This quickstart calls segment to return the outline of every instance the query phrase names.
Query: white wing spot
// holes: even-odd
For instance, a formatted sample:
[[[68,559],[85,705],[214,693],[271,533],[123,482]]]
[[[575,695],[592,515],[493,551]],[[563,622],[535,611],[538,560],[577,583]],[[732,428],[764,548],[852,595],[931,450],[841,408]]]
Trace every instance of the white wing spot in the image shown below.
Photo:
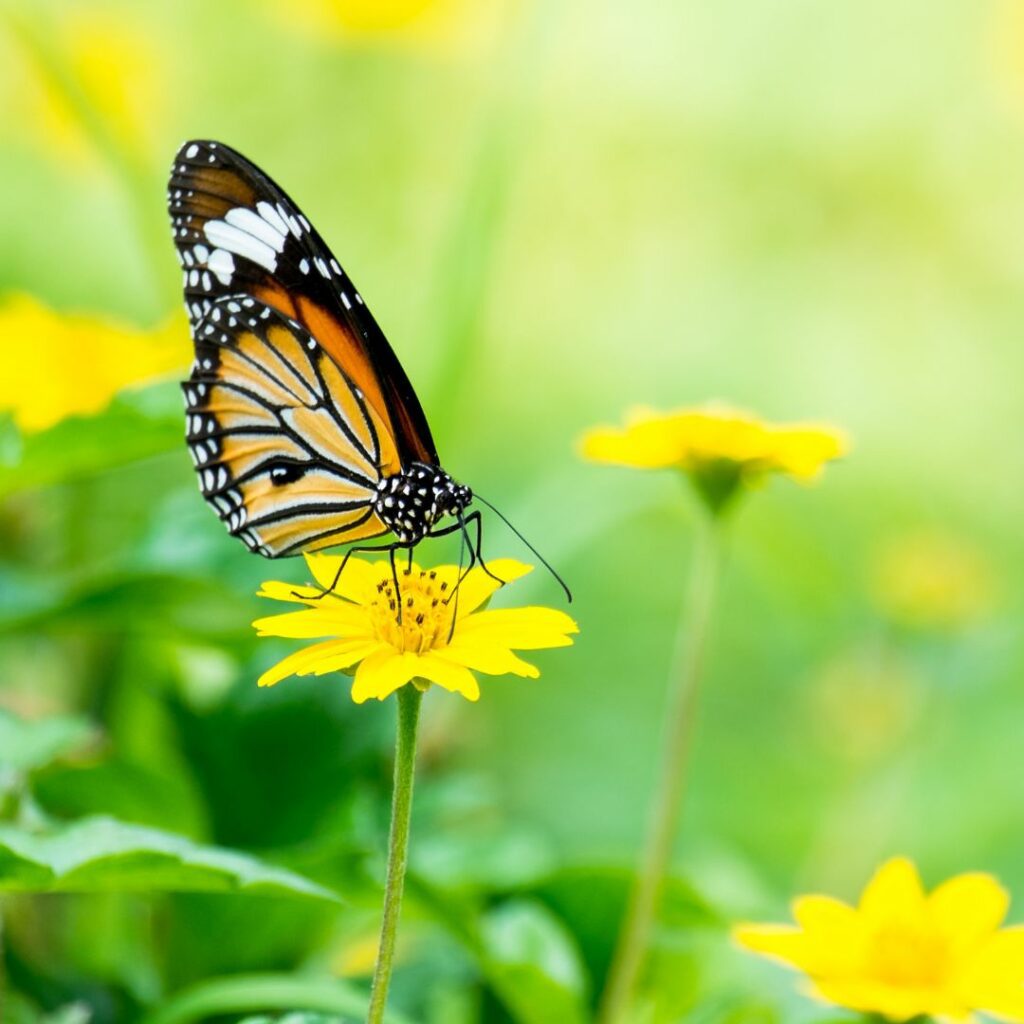
[[[256,203],[256,209],[259,215],[269,224],[283,236],[288,234],[288,225],[275,208],[264,199]]]
[[[252,210],[244,207],[237,207],[228,211],[224,216],[225,222],[246,232],[263,242],[279,253],[283,251],[286,236],[273,224]]]
[[[235,269],[234,259],[231,253],[225,249],[218,248],[209,256],[208,267],[214,273],[221,285],[228,287]]]
[[[271,246],[238,227],[221,220],[207,221],[204,227],[205,235],[211,244],[236,255],[242,256],[272,272],[277,268],[277,254]]]
[[[190,145],[185,154],[187,158],[192,158],[196,156],[199,148],[196,144]]]

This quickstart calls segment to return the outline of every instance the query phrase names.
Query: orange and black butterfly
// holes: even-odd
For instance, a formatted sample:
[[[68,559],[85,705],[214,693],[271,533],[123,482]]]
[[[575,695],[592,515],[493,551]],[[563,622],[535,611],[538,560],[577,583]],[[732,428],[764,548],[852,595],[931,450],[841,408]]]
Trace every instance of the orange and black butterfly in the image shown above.
[[[187,438],[203,495],[230,531],[261,556],[279,557],[392,535],[390,543],[350,550],[409,550],[425,537],[477,528],[470,558],[480,560],[480,512],[466,512],[474,495],[442,469],[427,420],[405,372],[357,290],[316,231],[282,189],[246,158],[223,143],[197,140],[183,143],[175,159],[168,186],[168,204],[195,349],[195,361],[189,380],[182,385],[186,401]]]

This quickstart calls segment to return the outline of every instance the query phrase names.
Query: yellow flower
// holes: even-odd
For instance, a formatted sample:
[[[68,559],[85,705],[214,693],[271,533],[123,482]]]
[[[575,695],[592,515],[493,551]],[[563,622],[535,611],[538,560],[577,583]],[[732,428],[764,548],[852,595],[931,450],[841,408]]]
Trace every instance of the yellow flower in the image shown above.
[[[319,587],[298,587],[282,582],[265,582],[259,596],[305,604],[306,610],[261,618],[253,623],[259,635],[306,639],[331,637],[289,656],[261,676],[258,685],[269,686],[290,675],[321,674],[355,669],[352,697],[359,704],[372,697],[382,700],[408,682],[435,683],[475,702],[480,693],[473,671],[496,675],[508,673],[535,679],[538,669],[515,655],[513,651],[568,646],[578,629],[574,621],[561,611],[540,607],[478,611],[500,585],[478,566],[467,573],[459,588],[454,630],[451,625],[457,602],[449,599],[460,574],[457,566],[443,566],[427,571],[415,565],[398,569],[402,618],[400,622],[390,562],[370,562],[351,557],[334,591],[324,598]],[[306,554],[307,565],[320,588],[331,588],[341,561],[340,555]],[[492,573],[509,583],[531,571],[531,567],[507,558],[488,563]]]
[[[12,295],[0,307],[0,337],[4,342],[8,360],[0,379],[0,412],[10,412],[22,431],[42,430],[71,415],[86,415],[101,411],[118,391],[180,368],[187,360],[181,341],[181,326],[177,319],[153,331],[129,328],[94,316],[57,314],[28,295]]]
[[[21,46],[15,53],[15,70],[1,86],[0,91],[10,90],[11,111],[18,130],[35,135],[64,160],[85,161],[94,157],[98,126],[126,152],[142,158],[167,147],[163,131],[170,91],[164,54],[141,25],[127,20],[123,11],[115,17],[87,9],[77,10],[71,7],[53,19],[20,16],[14,23]]]
[[[865,888],[857,909],[827,896],[814,895],[798,898],[792,907],[797,926],[740,925],[733,934],[740,947],[799,968],[809,977],[811,995],[849,1009],[880,1014],[893,1021],[906,1021],[920,1014],[957,1022],[971,1021],[974,1010],[1008,1021],[1024,1023],[1024,927],[1001,928],[1009,906],[1009,896],[993,877],[979,873],[958,875],[926,895],[913,862],[898,857],[884,864]]]
[[[745,413],[713,405],[699,409],[683,409],[665,415],[642,409],[632,411],[624,428],[602,427],[587,432],[582,439],[582,455],[594,461],[647,469],[674,468],[685,472],[714,512],[720,511],[743,485],[755,484],[771,473],[783,474],[804,483],[818,477],[825,463],[844,454],[848,446],[844,435],[833,427],[812,424],[769,425]]]
[[[390,44],[450,53],[486,51],[494,40],[500,38],[522,0],[502,0],[484,4],[463,0],[288,0],[268,0],[272,8],[289,27],[302,27],[319,37],[336,37],[342,39],[387,40]]]
[[[875,598],[880,606],[894,621],[916,627],[951,628],[968,623],[985,613],[993,604],[996,588],[993,569],[983,552],[964,538],[940,530],[923,530],[894,539],[881,550],[875,560],[872,583]]]

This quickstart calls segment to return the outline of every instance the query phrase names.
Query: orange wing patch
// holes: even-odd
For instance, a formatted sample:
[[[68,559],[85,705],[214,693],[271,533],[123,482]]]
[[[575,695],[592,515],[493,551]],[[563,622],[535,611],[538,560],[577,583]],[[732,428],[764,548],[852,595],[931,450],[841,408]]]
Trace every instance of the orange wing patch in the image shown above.
[[[296,550],[310,551],[376,535],[386,531],[375,516],[363,509],[327,514],[307,514],[277,521],[252,528],[259,542],[276,554],[284,554]],[[375,526],[368,525],[375,520]]]
[[[397,461],[394,443],[373,407],[312,336],[277,310],[226,297],[214,304],[197,331],[195,368],[191,380],[184,385],[188,414],[188,439],[204,495],[233,533],[262,554],[275,557],[385,534],[388,530],[374,512],[382,465]]]
[[[320,306],[303,296],[298,296],[299,318],[311,333],[360,390],[368,404],[374,409],[381,420],[388,425],[388,433],[394,434],[394,426],[390,421],[387,404],[377,376],[363,347],[355,336],[333,316]]]

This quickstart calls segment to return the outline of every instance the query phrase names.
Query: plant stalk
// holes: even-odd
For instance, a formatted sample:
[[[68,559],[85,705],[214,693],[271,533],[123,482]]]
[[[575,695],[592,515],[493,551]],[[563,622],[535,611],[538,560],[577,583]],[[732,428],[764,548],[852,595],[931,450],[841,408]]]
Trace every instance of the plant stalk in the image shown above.
[[[367,1024],[379,1024],[383,1021],[392,971],[397,930],[406,873],[414,775],[417,728],[423,694],[412,682],[397,690],[398,715],[392,807],[383,915],[378,955],[372,985]]]
[[[617,942],[598,1016],[599,1024],[619,1024],[628,1010],[650,941],[678,827],[685,786],[702,668],[722,556],[719,524],[714,514],[702,513],[696,541],[683,622],[680,628],[681,647],[678,670],[669,697],[659,776],[651,809],[645,848]]]

